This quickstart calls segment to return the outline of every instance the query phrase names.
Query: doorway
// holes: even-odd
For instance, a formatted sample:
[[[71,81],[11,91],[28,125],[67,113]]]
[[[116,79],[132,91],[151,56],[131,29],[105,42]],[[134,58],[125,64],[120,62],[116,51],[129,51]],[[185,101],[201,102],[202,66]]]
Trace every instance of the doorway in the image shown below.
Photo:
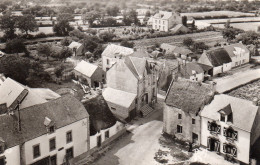
[[[100,135],[98,136],[97,137],[97,146],[100,147],[101,145],[101,140],[102,142],[101,135]]]
[[[219,152],[220,144],[219,140],[212,138],[208,138],[208,147],[210,151],[214,151]]]
[[[194,143],[198,143],[198,134],[194,133],[192,133],[192,142]]]

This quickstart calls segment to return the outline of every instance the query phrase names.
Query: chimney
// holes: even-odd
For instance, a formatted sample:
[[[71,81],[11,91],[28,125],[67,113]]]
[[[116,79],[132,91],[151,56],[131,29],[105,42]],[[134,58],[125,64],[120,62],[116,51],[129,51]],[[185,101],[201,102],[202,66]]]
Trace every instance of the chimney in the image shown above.
[[[252,104],[258,106],[258,98],[256,97],[254,97],[252,102],[254,103]]]

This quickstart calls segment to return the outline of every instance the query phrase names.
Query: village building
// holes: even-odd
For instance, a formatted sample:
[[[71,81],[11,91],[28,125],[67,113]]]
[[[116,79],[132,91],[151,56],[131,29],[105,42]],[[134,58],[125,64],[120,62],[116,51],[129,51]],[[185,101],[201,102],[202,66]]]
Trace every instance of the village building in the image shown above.
[[[126,57],[124,61],[122,60],[118,61],[111,69],[107,71],[107,88],[104,90],[103,95],[109,106],[111,111],[114,115],[122,120],[129,120],[133,119],[136,115],[140,114],[144,116],[151,112],[154,109],[150,108],[157,102],[157,79],[154,70],[153,66],[147,62],[146,58],[141,58],[129,56],[130,57]]]
[[[232,44],[224,47],[224,48],[228,53],[232,61],[232,68],[240,66],[244,64],[249,63],[250,57],[250,52],[246,46],[241,43],[234,43],[236,44]]]
[[[191,31],[190,30],[190,29],[182,24],[177,24],[177,25],[170,29],[170,31],[174,33],[175,34],[185,34]]]
[[[9,109],[13,109],[17,108],[18,104],[20,109],[26,108],[31,106],[48,102],[50,100],[56,99],[60,97],[60,95],[56,93],[49,89],[43,88],[30,88],[19,83],[10,78],[6,78],[0,86],[0,114],[6,113]]]
[[[199,145],[201,140],[201,122],[199,113],[202,108],[209,103],[214,96],[214,88],[210,85],[194,81],[183,79],[179,79],[172,83],[167,93],[165,101],[163,117],[164,126],[163,129],[164,132],[177,138],[180,140],[185,141]]]
[[[84,55],[84,48],[83,44],[82,44],[78,42],[73,41],[68,47],[72,50],[73,54],[73,56],[80,56]]]
[[[189,63],[185,63],[181,65],[180,66],[180,73],[181,77],[192,80],[200,82],[203,82],[204,80],[208,80],[209,74],[208,76],[208,72],[211,68],[211,67],[201,64],[195,62],[191,62]]]
[[[237,161],[243,164],[250,164],[250,155],[252,154],[251,150],[254,144],[260,135],[259,126],[260,128],[260,121],[259,123],[260,113],[259,108],[256,103],[246,100],[230,96],[224,94],[220,94],[215,96],[213,100],[209,105],[205,106],[201,113],[201,145],[207,148],[208,150],[224,156],[228,160]]]
[[[153,21],[152,25],[152,29],[160,31],[163,31],[168,32],[170,29],[179,24],[182,24],[182,19],[179,13],[163,11],[160,11],[153,16],[152,17],[152,21]]]
[[[164,52],[166,56],[172,56],[176,58],[181,62],[179,63],[184,63],[186,61],[191,61],[193,60],[192,56],[193,52],[190,50],[186,48],[172,45],[166,43],[162,43],[160,47]]]
[[[79,80],[81,83],[89,85],[91,87],[100,87],[103,85],[100,85],[105,83],[105,71],[104,71],[98,66],[90,63],[83,60],[81,62],[77,64],[73,71],[75,78]]]
[[[86,110],[80,101],[70,95],[67,95],[48,102],[32,106],[19,110],[19,108],[11,110],[6,114],[0,115],[0,165],[52,165],[68,163],[69,160],[80,155],[88,151],[90,147],[89,142],[89,116]]]
[[[116,62],[120,61],[134,52],[135,51],[131,48],[129,48],[113,44],[109,44],[105,49],[102,54],[102,66],[104,71],[108,71]]]
[[[218,48],[208,51],[204,51],[200,58],[198,59],[198,63],[206,65],[211,67],[213,68],[208,71],[209,75],[214,76],[228,71],[231,70],[232,65],[232,61],[227,51],[223,48]]]

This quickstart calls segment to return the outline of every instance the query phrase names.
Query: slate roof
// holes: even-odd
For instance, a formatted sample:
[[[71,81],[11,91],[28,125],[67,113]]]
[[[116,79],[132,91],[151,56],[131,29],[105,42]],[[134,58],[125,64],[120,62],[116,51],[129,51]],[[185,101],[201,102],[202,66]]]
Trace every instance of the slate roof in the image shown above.
[[[67,95],[54,100],[42,104],[36,105],[20,110],[21,122],[21,132],[18,131],[18,114],[17,110],[13,115],[0,115],[0,136],[6,143],[8,149],[12,147],[26,142],[43,135],[47,133],[47,130],[44,124],[45,116],[52,120],[55,124],[56,129],[63,127],[88,117],[89,116],[86,110],[82,104],[77,99],[70,95]]]
[[[214,67],[203,64],[199,63],[197,64],[200,65],[200,66],[204,71],[208,71]]]
[[[91,77],[98,68],[99,67],[95,65],[90,63],[83,60],[81,62],[77,64],[77,66],[73,69],[79,72],[88,77]]]
[[[192,72],[193,70],[196,71],[196,74],[204,73],[204,69],[197,63],[196,62],[192,62],[190,63],[186,63],[186,64],[181,66],[180,69],[181,74],[185,76],[188,75],[188,76],[192,76],[193,74]]]
[[[144,77],[143,76],[146,69],[147,70],[149,74],[149,69],[147,61],[145,58],[141,58],[129,56],[125,59],[125,63],[129,69],[133,72],[133,74],[139,78],[139,79]]]
[[[214,91],[211,85],[206,84],[204,83],[200,83],[198,82],[185,79],[178,79],[177,81],[173,82],[171,86],[170,87],[165,100],[166,105],[172,106],[176,108],[180,109],[188,113],[192,113],[195,114],[200,111],[200,109],[211,101],[214,95]]]
[[[153,17],[157,19],[163,19],[167,20],[168,19],[173,15],[172,12],[163,11],[159,11],[159,13],[156,13]]]
[[[214,99],[213,100],[209,105],[205,106],[201,113],[201,116],[204,117],[214,120],[219,120],[220,116],[218,111],[224,108],[229,105],[230,105],[232,112],[233,117],[233,121],[232,123],[228,123],[230,126],[235,127],[241,129],[245,131],[251,132],[254,121],[258,111],[259,107],[255,105],[250,101],[230,96],[223,94],[219,94],[221,95],[215,95]]]
[[[115,54],[119,54],[123,56],[127,56],[135,52],[134,51],[132,48],[129,48],[118,45],[112,44],[109,44],[105,49],[102,54],[102,56],[106,56],[109,57],[114,58]]]
[[[216,67],[219,66],[223,65],[224,64],[232,62],[230,57],[227,51],[223,48],[217,48],[219,49],[215,49],[207,52],[206,54],[209,60],[212,64],[212,65]]]
[[[95,135],[98,131],[106,129],[111,127],[116,124],[117,120],[116,119],[113,115],[108,106],[102,95],[98,95],[97,97],[90,99],[84,103],[84,105],[89,115],[90,121],[90,136],[93,135]]]
[[[68,47],[72,49],[75,48],[77,49],[82,46],[82,44],[78,42],[73,41]]]
[[[236,44],[232,44],[224,47],[224,48],[228,53],[231,58],[233,57],[237,57],[236,56],[234,53],[234,50],[235,52],[237,48],[239,48],[243,51],[245,51],[242,53],[250,53],[250,52],[246,46],[241,43],[234,43]]]
[[[127,92],[120,90],[114,89],[109,87],[105,89],[102,94],[106,101],[108,101],[116,104],[126,108],[129,108],[131,104],[132,104],[135,99],[137,95],[136,94]]]

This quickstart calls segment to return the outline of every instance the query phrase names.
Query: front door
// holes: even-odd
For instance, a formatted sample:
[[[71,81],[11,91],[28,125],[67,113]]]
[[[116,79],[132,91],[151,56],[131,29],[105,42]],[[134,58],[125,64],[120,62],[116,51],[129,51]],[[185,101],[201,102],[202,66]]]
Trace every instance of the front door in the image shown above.
[[[94,87],[97,87],[95,88],[99,87],[99,82],[95,81],[94,82]]]
[[[101,136],[100,134],[97,138],[97,146],[100,147],[101,145],[101,139],[102,141]]]
[[[192,141],[193,143],[197,143],[198,141],[198,134],[194,133],[192,133]]]
[[[220,146],[220,142],[216,139],[212,138],[208,138],[208,148],[210,151],[214,151],[219,152]]]

